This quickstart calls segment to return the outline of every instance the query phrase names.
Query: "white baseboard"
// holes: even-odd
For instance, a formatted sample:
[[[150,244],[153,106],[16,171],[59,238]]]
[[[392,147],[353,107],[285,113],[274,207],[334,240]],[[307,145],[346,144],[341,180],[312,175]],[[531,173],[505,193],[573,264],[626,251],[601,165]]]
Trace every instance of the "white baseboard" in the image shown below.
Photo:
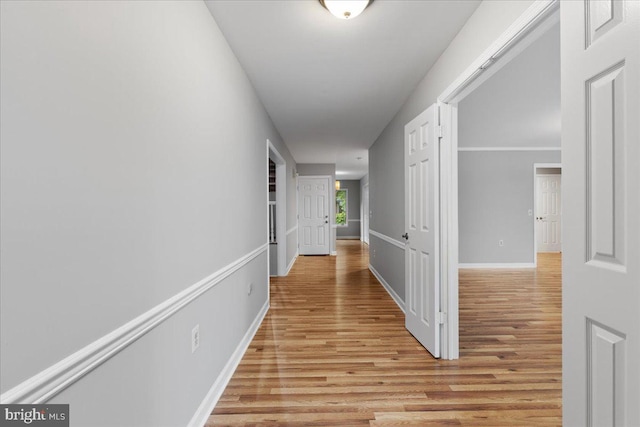
[[[269,309],[269,301],[267,301],[252,323],[241,341],[212,386],[190,421],[188,427],[201,427],[205,425],[210,415],[241,361],[253,338],[257,332]]]
[[[458,266],[461,269],[521,269],[536,268],[535,263],[459,263]]]
[[[393,289],[371,264],[369,264],[369,269],[376,278],[396,303],[403,313],[405,313],[405,304]]]
[[[337,256],[337,251],[331,251],[330,256]]]
[[[297,251],[296,253],[292,259],[287,267],[286,271],[285,276],[287,276],[292,268],[295,262],[296,261],[299,254]]]

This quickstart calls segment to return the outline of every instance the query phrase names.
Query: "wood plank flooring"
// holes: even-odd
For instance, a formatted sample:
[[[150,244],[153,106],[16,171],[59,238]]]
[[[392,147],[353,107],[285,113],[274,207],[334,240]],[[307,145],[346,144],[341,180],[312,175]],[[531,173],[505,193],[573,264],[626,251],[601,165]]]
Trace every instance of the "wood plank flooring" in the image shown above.
[[[538,270],[460,270],[460,337],[461,359],[454,361],[435,360],[405,329],[403,313],[369,271],[367,246],[358,241],[338,241],[338,257],[299,257],[288,277],[273,279],[271,287],[271,309],[206,425],[211,426],[443,426],[496,426],[561,425],[561,261],[559,255],[540,254]]]

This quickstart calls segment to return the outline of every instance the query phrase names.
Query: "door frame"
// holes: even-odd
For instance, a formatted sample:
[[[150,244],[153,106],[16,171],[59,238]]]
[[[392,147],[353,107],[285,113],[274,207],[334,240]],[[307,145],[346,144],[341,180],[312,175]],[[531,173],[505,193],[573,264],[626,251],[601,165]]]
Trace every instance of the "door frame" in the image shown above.
[[[300,194],[299,196],[300,188],[300,180],[308,178],[311,179],[326,179],[328,182],[328,210],[329,214],[328,233],[328,240],[329,250],[326,255],[335,255],[332,251],[332,239],[335,222],[335,179],[330,175],[298,175],[296,183],[296,203],[297,215],[298,255],[300,251],[300,244],[301,240],[300,235],[301,229],[299,225],[300,218],[299,217],[300,212],[299,208]]]
[[[533,215],[536,216],[537,206],[537,170],[541,168],[557,168],[562,169],[562,163],[534,163],[533,168],[533,192],[534,202]],[[537,266],[537,255],[538,251],[537,244],[537,234],[539,225],[537,221],[534,220],[534,245],[533,249],[534,253],[534,265]]]
[[[367,183],[362,186],[361,197],[362,208],[361,217],[361,239],[364,243],[369,244],[369,183]],[[365,199],[364,195],[366,191],[366,205],[365,203]]]
[[[266,149],[267,153],[267,165],[270,158],[276,165],[276,230],[277,276],[286,276],[287,272],[286,257],[286,188],[286,162],[270,140],[267,139]],[[269,195],[267,190],[267,230],[269,230]],[[268,182],[268,169],[267,171],[267,184]],[[269,237],[267,233],[267,242],[269,241]]]
[[[441,202],[440,206],[441,256],[440,260],[441,278],[441,308],[445,311],[447,320],[441,334],[441,355],[443,359],[459,359],[459,282],[458,271],[459,267],[458,216],[458,103],[476,87],[502,67],[507,61],[497,61],[514,55],[526,45],[523,39],[534,31],[541,31],[544,21],[555,14],[559,14],[559,0],[536,0],[532,5],[449,85],[437,98],[437,102],[440,107],[440,121],[443,137],[441,142],[440,161]]]

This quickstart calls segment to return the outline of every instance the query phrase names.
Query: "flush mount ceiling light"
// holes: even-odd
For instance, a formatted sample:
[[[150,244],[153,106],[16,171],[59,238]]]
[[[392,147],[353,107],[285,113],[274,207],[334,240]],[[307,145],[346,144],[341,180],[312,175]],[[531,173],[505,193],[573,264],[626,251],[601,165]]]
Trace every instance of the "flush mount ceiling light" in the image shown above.
[[[335,16],[340,19],[352,19],[361,14],[364,9],[374,0],[319,0],[320,4]]]

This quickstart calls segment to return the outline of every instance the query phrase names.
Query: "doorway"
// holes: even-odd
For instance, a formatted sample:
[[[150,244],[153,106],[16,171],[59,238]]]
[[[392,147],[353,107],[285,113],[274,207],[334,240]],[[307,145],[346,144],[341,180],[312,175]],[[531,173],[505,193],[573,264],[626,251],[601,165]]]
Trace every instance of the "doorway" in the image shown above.
[[[369,203],[369,184],[367,183],[362,186],[362,210],[361,217],[362,221],[361,224],[362,228],[361,233],[363,243],[369,244],[369,218],[370,214]]]
[[[557,253],[562,252],[562,234],[561,230],[562,224],[561,174],[562,169],[560,164],[534,164],[535,183],[534,186],[535,202],[535,245],[536,265],[538,253]]]
[[[268,175],[267,216],[268,220],[267,225],[267,240],[270,244],[269,257],[270,270],[270,275],[275,276],[286,276],[286,162],[282,156],[268,138],[267,140],[267,164],[273,163],[275,166],[272,177],[271,168],[268,168]],[[274,263],[272,257],[276,258]]]
[[[460,103],[521,54],[560,22],[559,2],[539,2],[532,5],[518,23],[508,29],[463,73],[438,97],[443,138],[440,159],[442,167],[441,178],[441,217],[442,253],[440,268],[443,287],[441,293],[441,306],[447,315],[447,323],[442,327],[442,358],[455,359],[459,358],[459,270],[463,229],[458,222],[463,215],[473,214],[473,209],[462,210],[458,203],[460,177],[459,172],[465,164],[487,164],[488,158],[497,168],[485,168],[484,175],[508,190],[510,183],[529,193],[524,199],[527,204],[519,203],[515,217],[505,219],[486,216],[486,222],[495,221],[491,225],[500,232],[507,225],[518,223],[530,240],[529,244],[516,248],[509,248],[508,237],[503,238],[493,232],[493,237],[479,239],[479,245],[491,245],[491,251],[498,255],[511,256],[517,251],[527,257],[525,262],[506,258],[506,262],[518,267],[534,267],[535,258],[534,241],[534,174],[530,173],[533,163],[560,163],[560,140],[553,144],[541,144],[539,138],[544,134],[534,131],[552,124],[553,120],[560,122],[560,107],[557,108],[557,119],[539,121],[529,131],[514,132],[513,127],[519,122],[504,117],[491,124],[495,110],[494,106],[513,113],[526,106],[526,99],[520,105],[510,101],[483,106],[484,117],[479,118],[479,124],[491,130],[486,141],[473,141],[465,146],[459,148],[460,128]],[[523,171],[527,178],[515,180],[508,172],[500,176],[492,175],[501,165],[507,167],[512,163],[514,159],[523,166],[517,171]],[[517,143],[508,138],[515,135],[522,135],[530,139]],[[483,254],[482,247],[477,247],[475,253]],[[498,144],[496,136],[502,136],[503,142]],[[496,190],[495,194],[501,195],[504,190]],[[550,157],[539,157],[544,153],[549,153]],[[487,185],[493,185],[488,178]],[[517,195],[520,190],[510,193]],[[558,69],[557,74],[558,82],[560,73]],[[483,261],[487,264],[494,264],[489,261]],[[509,231],[503,231],[507,237]],[[468,160],[461,160],[466,155]]]

